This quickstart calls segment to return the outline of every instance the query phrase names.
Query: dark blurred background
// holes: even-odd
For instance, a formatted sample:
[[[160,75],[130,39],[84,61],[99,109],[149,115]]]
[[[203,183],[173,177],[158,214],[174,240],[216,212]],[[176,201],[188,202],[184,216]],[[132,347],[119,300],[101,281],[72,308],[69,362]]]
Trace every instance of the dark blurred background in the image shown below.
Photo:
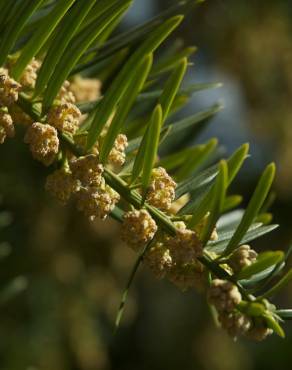
[[[120,330],[114,335],[114,320],[122,291],[135,258],[135,254],[119,242],[119,226],[112,221],[90,223],[72,207],[61,207],[44,192],[44,181],[48,171],[32,160],[20,137],[13,141],[8,141],[0,147],[0,193],[2,197],[0,220],[1,231],[0,262],[0,369],[14,370],[149,370],[173,369],[195,370],[291,370],[292,325],[286,324],[287,340],[282,340],[274,336],[262,343],[256,344],[241,340],[235,342],[213,326],[204,300],[194,292],[182,293],[168,282],[156,281],[145,268],[140,270],[130,294]],[[240,144],[247,141],[251,143],[251,156],[234,187],[248,199],[261,171],[269,161],[275,160],[278,168],[277,180],[274,187],[277,197],[272,209],[275,222],[282,224],[279,229],[254,244],[255,248],[285,249],[292,238],[291,220],[292,206],[292,19],[292,2],[285,0],[280,1],[210,0],[200,6],[186,21],[176,36],[182,38],[186,44],[198,46],[199,50],[191,60],[195,63],[184,82],[223,82],[223,88],[196,94],[184,113],[199,111],[218,100],[224,100],[225,108],[211,123],[198,140],[202,141],[216,135],[228,154]],[[137,0],[122,24],[125,29],[144,21],[175,1]],[[280,306],[292,306],[291,284],[276,301]]]

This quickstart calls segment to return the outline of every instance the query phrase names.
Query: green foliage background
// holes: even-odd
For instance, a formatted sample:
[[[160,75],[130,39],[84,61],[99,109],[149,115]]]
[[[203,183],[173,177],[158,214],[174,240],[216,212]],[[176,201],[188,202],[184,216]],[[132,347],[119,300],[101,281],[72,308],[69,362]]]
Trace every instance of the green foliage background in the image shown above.
[[[119,228],[114,222],[90,224],[73,209],[60,207],[44,192],[43,185],[47,170],[32,160],[19,134],[17,140],[9,142],[0,148],[0,192],[3,197],[1,208],[11,213],[11,222],[1,231],[1,240],[6,241],[12,246],[11,254],[1,261],[0,281],[4,288],[15,276],[24,275],[27,279],[27,289],[14,297],[4,292],[0,309],[0,367],[4,369],[55,370],[78,369],[82,370],[101,369],[204,369],[208,370],[289,369],[290,349],[292,341],[291,327],[287,329],[287,339],[283,341],[274,336],[260,345],[242,341],[235,343],[222,332],[214,328],[205,305],[201,298],[193,293],[183,294],[166,282],[157,282],[146,269],[142,269],[134,286],[120,331],[113,337],[113,324],[122,289],[135,258],[134,254],[119,243]],[[245,13],[245,8],[226,2],[222,11],[222,3],[214,1],[201,9],[203,16],[197,15],[195,19],[198,26],[196,39],[214,55],[214,61],[235,75],[241,82],[250,101],[251,118],[255,102],[253,85],[258,87],[256,97],[266,98],[267,91],[279,86],[279,80],[271,81],[268,89],[257,82],[257,73],[249,73],[253,66],[247,71],[238,70],[224,60],[232,61],[232,45],[238,44],[232,38],[221,40],[222,35],[230,33],[230,27],[239,38],[245,27],[255,30],[251,37],[258,37],[258,22],[251,28],[249,14],[256,15],[265,6],[266,13],[274,14],[275,2],[258,2]],[[290,231],[291,195],[285,191],[274,205],[275,221],[283,225],[280,230],[256,243],[257,247],[275,249],[287,245],[291,237]],[[257,135],[273,135],[273,127],[279,121],[270,119],[269,129],[260,126]],[[247,199],[256,180],[250,177],[242,186]],[[279,22],[289,22],[280,0],[277,15]],[[291,306],[292,302],[287,288],[279,302]],[[223,13],[219,23],[211,21],[212,29],[207,21],[219,10]],[[270,112],[266,112],[268,104],[255,104],[261,114],[271,117]],[[288,103],[280,111],[275,104],[275,116],[283,112],[289,117],[290,107]],[[184,28],[190,38],[194,27],[191,21]],[[284,41],[281,32],[274,42],[279,45]],[[286,133],[277,139],[281,148]],[[236,21],[229,26],[230,12]],[[9,216],[3,217],[3,226],[9,222]],[[263,55],[262,65],[267,65],[267,56]],[[292,35],[288,32],[287,38],[292,41]],[[258,19],[264,19],[262,13]],[[237,182],[237,191],[241,184]],[[162,7],[168,6],[164,1]],[[279,57],[282,50],[279,46]]]

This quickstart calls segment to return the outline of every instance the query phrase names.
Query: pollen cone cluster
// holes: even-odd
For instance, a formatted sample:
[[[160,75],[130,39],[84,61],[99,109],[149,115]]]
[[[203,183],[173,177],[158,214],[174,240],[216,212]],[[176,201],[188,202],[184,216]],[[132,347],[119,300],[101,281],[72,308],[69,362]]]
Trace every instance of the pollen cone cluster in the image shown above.
[[[250,317],[246,314],[241,312],[238,308],[238,306],[242,300],[242,297],[237,287],[229,281],[217,279],[214,279],[211,284],[208,290],[207,295],[209,303],[216,308],[218,315],[218,319],[222,327],[227,331],[229,335],[235,338],[239,336],[245,336],[256,341],[264,340],[268,335],[272,334],[273,330],[269,329],[263,319],[258,317]]]
[[[103,166],[99,163],[97,155],[87,155],[87,156],[76,158],[71,161],[67,169],[61,169],[48,176],[46,186],[47,190],[63,204],[67,203],[73,195],[76,201],[77,209],[83,212],[85,216],[92,220],[96,218],[105,219],[114,208],[121,196],[105,183],[103,176]]]
[[[163,167],[159,167],[152,170],[151,182],[147,194],[147,201],[152,205],[162,210],[169,210],[173,201],[175,197],[175,191],[176,185],[175,181],[171,178]]]
[[[122,231],[122,238],[129,246],[135,250],[138,250],[142,247],[147,243],[152,240],[158,228],[155,222],[146,209],[140,209],[142,210],[137,210],[126,212],[124,216]]]
[[[47,124],[43,124],[39,122],[34,122],[27,130],[24,138],[24,142],[29,145],[33,158],[41,162],[47,166],[51,165],[54,161],[59,150],[59,141],[57,131],[55,128]]]

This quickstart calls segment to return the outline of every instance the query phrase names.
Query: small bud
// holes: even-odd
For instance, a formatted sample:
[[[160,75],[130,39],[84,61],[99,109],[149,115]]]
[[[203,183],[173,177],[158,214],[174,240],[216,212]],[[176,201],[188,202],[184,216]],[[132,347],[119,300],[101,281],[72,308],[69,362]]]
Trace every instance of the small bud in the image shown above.
[[[137,250],[151,240],[154,236],[157,230],[157,226],[155,222],[150,215],[147,210],[141,209],[143,210],[138,210],[130,211],[124,214],[124,217],[122,229],[122,239],[130,246],[134,249]]]
[[[0,68],[0,106],[8,106],[14,103],[18,100],[18,93],[21,87],[21,85],[11,78],[9,77],[8,72],[5,68]]]
[[[70,103],[74,104],[76,101],[76,99],[74,94],[71,90],[70,92],[70,86],[71,86],[70,82],[66,80],[63,84],[58,94],[56,99],[60,101],[62,103]]]
[[[162,279],[170,269],[172,265],[172,260],[168,249],[165,248],[161,242],[158,242],[148,250],[145,255],[143,261],[150,269],[158,279]]]
[[[249,339],[259,342],[259,341],[263,341],[265,339],[270,335],[273,334],[273,330],[267,327],[263,321],[261,320],[253,324],[253,325],[250,330],[248,330],[245,334],[245,336]]]
[[[241,271],[243,268],[248,266],[255,262],[257,258],[257,252],[252,249],[251,249],[249,245],[243,245],[234,251],[229,260],[229,264],[235,273]]]
[[[147,199],[148,203],[162,210],[170,210],[171,204],[175,197],[175,192],[176,184],[174,180],[170,177],[164,168],[159,167],[152,170],[151,182],[147,194]]]
[[[51,108],[48,114],[48,123],[60,131],[66,133],[70,134],[74,134],[77,129],[78,129],[79,125],[79,120],[81,116],[81,112],[74,104],[68,103],[61,103],[63,104],[56,105]]]
[[[252,324],[252,323],[251,319],[247,316],[241,313],[236,311],[230,312],[226,312],[222,311],[224,312],[219,312],[218,319],[223,329],[225,329],[231,337],[235,338],[244,334],[249,330]]]
[[[202,244],[198,238],[196,233],[188,229],[179,228],[177,231],[177,236],[169,238],[166,242],[166,246],[170,251],[171,256],[174,262],[178,264],[191,263],[196,262],[198,257],[202,255],[203,251]],[[182,223],[184,227],[186,226]],[[179,226],[182,227],[182,225]]]
[[[214,305],[218,312],[229,312],[233,311],[240,302],[242,298],[240,293],[238,289],[235,285],[228,281],[218,279],[214,279],[211,284],[208,290],[208,300],[210,304]]]
[[[97,156],[91,154],[85,156],[74,159],[70,162],[70,170],[71,168],[73,178],[81,182],[82,186],[86,187],[91,186],[95,187],[99,187],[103,184],[104,180],[102,176],[104,170],[102,164],[99,163]]]
[[[1,144],[5,141],[6,137],[12,138],[13,137],[14,137],[15,132],[12,118],[5,108],[3,109],[4,108],[0,109],[0,142]]]
[[[125,151],[128,145],[128,143],[126,135],[120,134],[119,134],[116,139],[113,147],[109,154],[108,161],[112,164],[116,166],[121,166],[124,164],[126,156]]]
[[[105,219],[108,215],[114,208],[116,204],[120,198],[119,194],[107,185],[102,188],[90,187],[86,188],[82,188],[77,194],[77,208],[81,211],[92,221],[97,218]]]
[[[72,194],[76,193],[79,189],[78,182],[74,180],[71,173],[67,169],[62,168],[55,171],[47,177],[45,188],[49,192],[60,201],[61,204],[66,204],[70,198]]]
[[[24,138],[24,142],[30,145],[30,149],[32,154],[34,158],[42,163],[47,166],[53,163],[58,152],[59,148],[59,141],[56,129],[48,124],[43,124],[38,122],[34,122],[27,130]]]
[[[35,83],[37,78],[37,73],[41,65],[41,62],[38,60],[34,58],[33,58],[31,62],[27,65],[20,79],[20,83],[23,87],[30,88],[32,88],[31,89],[35,87]]]

